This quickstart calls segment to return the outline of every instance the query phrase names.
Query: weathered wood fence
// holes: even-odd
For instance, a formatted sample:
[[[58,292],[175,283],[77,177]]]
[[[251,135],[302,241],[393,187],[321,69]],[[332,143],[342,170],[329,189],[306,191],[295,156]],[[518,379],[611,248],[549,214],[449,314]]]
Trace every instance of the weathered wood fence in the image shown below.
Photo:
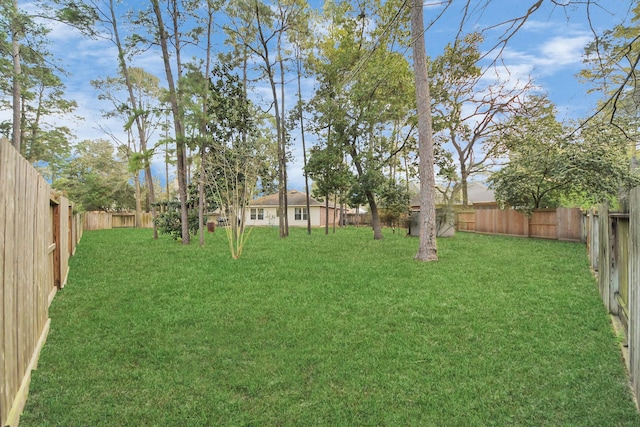
[[[474,205],[474,210],[457,212],[456,227],[457,231],[471,231],[481,233],[563,240],[572,241],[584,241],[584,215],[581,209],[575,208],[539,209],[533,211],[531,218],[514,209],[501,209],[494,203]]]
[[[118,228],[134,228],[136,225],[136,214],[133,212],[111,212],[93,211],[84,213],[84,230],[94,230]],[[140,228],[153,228],[153,219],[151,213],[143,212],[140,218]]]
[[[640,396],[640,187],[631,191],[628,212],[610,212],[607,206],[601,206],[588,212],[587,231],[587,241],[588,255],[591,266],[597,275],[599,289],[605,308],[618,319],[624,330],[626,340],[624,344],[628,352],[626,360],[631,378],[631,384],[636,396]]]
[[[65,285],[68,271],[68,261],[82,235],[82,222],[80,216],[73,214],[72,205],[65,197],[52,198],[51,188],[32,166],[4,139],[0,139],[0,306],[3,312],[0,321],[0,426],[17,426],[26,398],[31,377],[31,370],[36,367],[38,356],[49,330],[48,308],[55,293]]]

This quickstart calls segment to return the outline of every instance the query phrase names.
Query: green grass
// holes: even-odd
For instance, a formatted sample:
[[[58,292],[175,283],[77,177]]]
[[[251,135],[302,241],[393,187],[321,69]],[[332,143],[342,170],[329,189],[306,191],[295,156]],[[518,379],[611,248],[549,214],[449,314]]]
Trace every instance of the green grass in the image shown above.
[[[207,245],[184,247],[166,238],[153,241],[148,230],[113,230],[86,232],[72,263],[67,287],[57,295],[51,307],[52,327],[33,380],[21,426],[203,426],[226,425],[281,426],[352,426],[357,425],[426,426],[640,426],[615,337],[589,270],[584,245],[458,233],[454,239],[438,239],[440,261],[432,264],[414,261],[418,240],[388,233],[383,241],[373,241],[370,229],[347,229],[326,237],[317,229],[311,237],[296,228],[288,239],[278,239],[276,229],[255,229],[240,260],[231,260],[223,232],[207,235]]]

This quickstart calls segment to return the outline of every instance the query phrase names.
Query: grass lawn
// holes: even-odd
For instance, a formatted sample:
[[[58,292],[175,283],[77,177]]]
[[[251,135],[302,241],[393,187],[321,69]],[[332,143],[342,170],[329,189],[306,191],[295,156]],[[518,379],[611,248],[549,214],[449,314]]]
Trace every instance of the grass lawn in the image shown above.
[[[50,309],[52,328],[33,379],[21,426],[214,426],[219,425],[308,426],[640,426],[640,416],[635,410],[618,345],[588,266],[584,245],[460,233],[454,238],[438,240],[440,261],[424,264],[413,260],[419,241],[386,231],[384,241],[374,241],[370,229],[345,229],[326,237],[319,229],[310,237],[303,230],[293,229],[289,238],[281,240],[274,229],[254,229],[241,259],[232,261],[222,230],[207,235],[206,248],[184,247],[166,237],[153,242],[150,231],[125,229],[86,232],[73,259],[67,287],[57,295]]]

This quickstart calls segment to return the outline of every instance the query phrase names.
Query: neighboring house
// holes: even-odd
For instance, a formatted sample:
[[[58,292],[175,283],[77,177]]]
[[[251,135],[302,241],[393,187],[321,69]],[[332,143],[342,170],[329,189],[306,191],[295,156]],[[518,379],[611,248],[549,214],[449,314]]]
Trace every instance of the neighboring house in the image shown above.
[[[468,182],[467,187],[467,192],[469,204],[495,202],[495,196],[494,191],[488,188],[481,183],[477,182]]]
[[[494,191],[488,188],[483,184],[479,182],[468,182],[467,187],[468,201],[470,205],[481,203],[495,203],[495,198]],[[410,207],[411,211],[419,211],[420,207],[419,185],[412,183],[410,190],[411,194]],[[441,192],[436,190],[436,204],[440,205],[444,204],[444,198]],[[458,194],[458,197],[454,205],[461,205],[461,194]]]
[[[316,227],[324,226],[327,224],[325,204],[310,197],[310,209],[307,213],[306,200],[306,193],[293,190],[288,192],[288,223],[290,227],[307,227],[307,214],[311,220],[311,226]],[[278,215],[279,195],[278,193],[251,200],[245,214],[245,224],[251,226],[278,226],[279,222]],[[337,224],[339,220],[338,212],[334,215],[335,206],[329,202],[329,224],[333,226],[334,216]]]

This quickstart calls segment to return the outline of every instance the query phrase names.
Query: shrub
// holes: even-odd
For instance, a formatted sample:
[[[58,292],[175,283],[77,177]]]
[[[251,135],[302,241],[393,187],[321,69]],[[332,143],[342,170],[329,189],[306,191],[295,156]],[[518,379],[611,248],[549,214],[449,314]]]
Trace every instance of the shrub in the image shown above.
[[[154,219],[154,222],[158,229],[161,233],[170,235],[174,239],[179,241],[182,237],[182,225],[180,209],[180,204],[176,202],[165,203],[166,211],[157,215]],[[190,235],[194,235],[197,233],[199,224],[198,217],[198,213],[195,209],[190,209],[188,214],[189,228],[188,228]]]

